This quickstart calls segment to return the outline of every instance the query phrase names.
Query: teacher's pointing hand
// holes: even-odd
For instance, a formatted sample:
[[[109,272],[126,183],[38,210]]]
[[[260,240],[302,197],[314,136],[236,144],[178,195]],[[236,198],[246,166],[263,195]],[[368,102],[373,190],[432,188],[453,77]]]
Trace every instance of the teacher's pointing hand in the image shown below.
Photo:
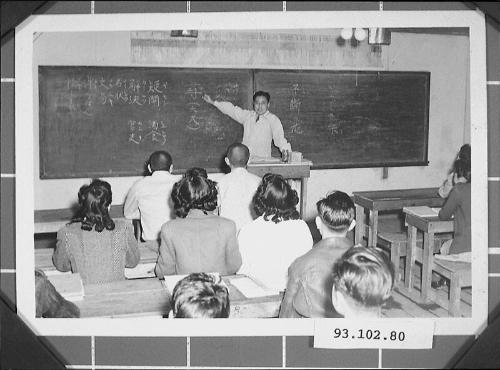
[[[208,94],[204,94],[202,98],[203,98],[204,101],[212,105],[214,104],[214,102]]]

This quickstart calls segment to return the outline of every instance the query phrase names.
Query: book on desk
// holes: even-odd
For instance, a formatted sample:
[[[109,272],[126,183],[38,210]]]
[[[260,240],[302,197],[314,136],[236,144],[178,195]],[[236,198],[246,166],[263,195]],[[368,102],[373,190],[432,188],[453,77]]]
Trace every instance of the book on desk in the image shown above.
[[[69,272],[65,273],[57,272],[59,273],[53,273],[47,272],[46,275],[48,279],[60,295],[64,298],[69,301],[78,301],[83,300],[84,296],[84,288],[82,279],[79,273],[73,273]]]
[[[430,217],[438,217],[440,209],[441,208],[434,208],[427,206],[413,206],[411,207],[404,207],[403,210],[406,213],[412,214],[416,216],[425,218]]]

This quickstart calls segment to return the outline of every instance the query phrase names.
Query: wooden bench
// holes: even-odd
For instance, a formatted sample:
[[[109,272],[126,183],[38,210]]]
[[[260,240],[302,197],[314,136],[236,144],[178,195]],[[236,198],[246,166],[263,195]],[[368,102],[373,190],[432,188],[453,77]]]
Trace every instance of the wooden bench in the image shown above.
[[[406,253],[408,237],[406,232],[380,232],[377,236],[377,246],[389,252],[395,271],[395,284],[401,280],[400,267],[400,259],[406,257]],[[436,235],[434,245],[434,251],[438,252],[442,242],[451,238],[450,234],[443,234],[441,235]],[[422,235],[417,235],[417,247],[422,248],[423,239]]]

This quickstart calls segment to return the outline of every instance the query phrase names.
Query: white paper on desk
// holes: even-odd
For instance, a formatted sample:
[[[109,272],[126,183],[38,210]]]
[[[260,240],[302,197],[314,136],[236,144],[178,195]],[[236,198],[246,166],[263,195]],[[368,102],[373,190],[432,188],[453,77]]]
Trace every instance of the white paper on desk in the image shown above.
[[[403,211],[410,213],[420,217],[434,217],[438,216],[439,210],[437,211],[434,209],[430,207],[426,206],[415,206],[411,207],[405,207],[404,206]]]
[[[263,287],[254,282],[251,278],[247,277],[243,277],[241,278],[233,279],[230,281],[231,285],[235,286],[245,297],[249,298],[253,298],[269,296],[276,295],[280,292],[269,289]]]
[[[67,274],[63,273],[61,274],[54,274],[47,276],[48,279],[61,296],[67,300],[72,301],[78,301],[83,299],[84,295],[84,289],[83,282],[79,273],[73,273]]]
[[[72,271],[62,272],[55,269],[53,270],[43,270],[43,271],[46,276],[63,275],[72,274]]]
[[[126,278],[129,279],[143,278],[156,277],[154,269],[155,269],[156,262],[152,262],[150,263],[141,263],[136,266],[137,267],[131,268],[125,268],[125,272],[124,273]]]
[[[471,252],[464,252],[462,253],[445,255],[437,254],[434,255],[434,258],[441,260],[443,260],[455,262],[466,262],[471,263]]]
[[[164,280],[162,280],[162,283],[167,290],[170,292],[168,293],[172,293],[178,281],[182,279],[187,276],[189,275],[185,274],[183,275],[169,275],[164,277]]]

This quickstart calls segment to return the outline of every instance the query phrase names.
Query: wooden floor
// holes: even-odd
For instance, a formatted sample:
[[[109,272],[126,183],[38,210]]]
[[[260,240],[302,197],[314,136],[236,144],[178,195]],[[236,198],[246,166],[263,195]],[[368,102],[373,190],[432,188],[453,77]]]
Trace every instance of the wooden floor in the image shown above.
[[[445,301],[448,302],[448,285],[438,290],[433,290],[435,297],[432,301],[425,302],[421,299],[419,286],[420,284],[420,274],[415,276],[415,288],[410,292],[404,287],[403,282],[399,282],[394,289],[392,297],[382,309],[382,317],[420,317],[425,318],[448,317],[452,317],[448,312]],[[472,288],[463,288],[461,294],[461,306],[460,304],[461,317],[472,317]]]

